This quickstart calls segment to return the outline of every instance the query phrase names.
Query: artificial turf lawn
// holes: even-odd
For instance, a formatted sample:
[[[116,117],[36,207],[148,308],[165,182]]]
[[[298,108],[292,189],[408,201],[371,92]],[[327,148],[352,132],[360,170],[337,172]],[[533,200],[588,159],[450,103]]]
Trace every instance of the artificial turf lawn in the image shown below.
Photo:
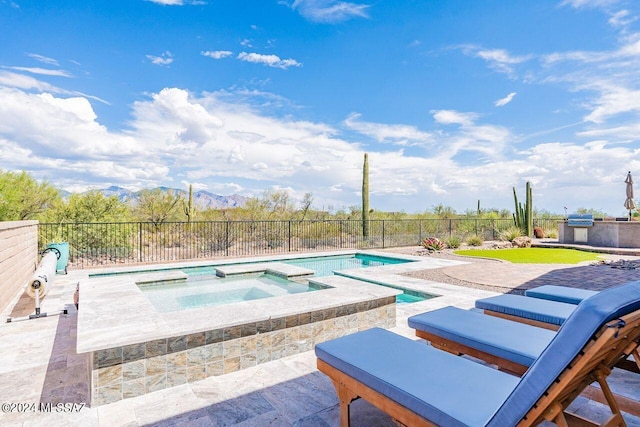
[[[583,261],[593,261],[598,259],[598,253],[580,251],[571,249],[541,248],[515,248],[511,249],[465,250],[458,250],[453,253],[459,255],[472,256],[505,260],[514,263],[532,263],[555,264],[576,264]]]

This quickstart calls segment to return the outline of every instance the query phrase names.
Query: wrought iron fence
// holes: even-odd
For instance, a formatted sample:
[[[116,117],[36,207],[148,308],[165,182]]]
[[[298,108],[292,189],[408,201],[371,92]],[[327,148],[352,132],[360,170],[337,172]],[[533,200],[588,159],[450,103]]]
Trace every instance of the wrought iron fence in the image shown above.
[[[465,219],[414,219],[408,220],[371,220],[368,238],[362,237],[362,222],[358,220],[219,221],[199,222],[175,222],[156,224],[145,222],[39,224],[39,246],[43,250],[49,242],[69,241],[70,253],[69,268],[131,263],[144,263],[238,256],[245,256],[341,249],[366,249],[418,245],[424,238],[433,236],[444,239],[456,236],[463,240],[470,236],[479,236],[484,240],[497,240],[501,232],[513,225],[513,220]],[[534,224],[548,230],[557,228],[557,220],[534,220]]]

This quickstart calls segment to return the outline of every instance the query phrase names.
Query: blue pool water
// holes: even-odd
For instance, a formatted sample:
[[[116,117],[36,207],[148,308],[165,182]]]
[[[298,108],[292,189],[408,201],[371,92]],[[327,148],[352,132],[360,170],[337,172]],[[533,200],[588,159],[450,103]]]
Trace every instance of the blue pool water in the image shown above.
[[[269,274],[245,275],[222,278],[215,277],[216,266],[178,268],[190,277],[186,281],[166,283],[160,285],[140,285],[157,309],[163,312],[263,298],[290,293],[302,292],[312,290],[308,286],[286,280]],[[313,270],[315,277],[332,276],[335,271],[407,263],[413,261],[403,259],[362,254],[280,260],[281,262]],[[416,302],[431,298],[433,295],[401,289],[404,292],[396,297],[396,304],[404,304]],[[389,286],[382,283],[374,283],[383,286]],[[269,290],[266,285],[274,285]]]
[[[358,268],[363,268],[406,263],[411,261],[402,259],[356,254],[357,255],[336,256],[320,257],[307,259],[287,260],[283,261],[284,263],[314,270],[316,277],[328,276],[332,275],[334,271]]]
[[[253,300],[289,294],[313,291],[317,289],[305,284],[290,281],[268,274],[252,274],[225,278],[221,278],[213,276],[202,276],[181,281],[161,282],[155,282],[148,284],[141,284],[139,287],[159,312],[167,312]]]

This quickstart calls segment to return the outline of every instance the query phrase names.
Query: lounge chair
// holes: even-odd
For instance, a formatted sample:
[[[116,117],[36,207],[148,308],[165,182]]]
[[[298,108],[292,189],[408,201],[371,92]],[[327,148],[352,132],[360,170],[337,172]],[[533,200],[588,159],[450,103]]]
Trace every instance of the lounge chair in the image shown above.
[[[575,289],[565,287],[548,285],[528,290],[526,296],[506,294],[478,300],[475,303],[476,308],[482,309],[486,314],[551,330],[557,331],[576,308],[578,303],[587,298],[595,295],[600,292]],[[616,367],[634,372],[640,372],[640,361],[635,355],[636,363],[626,359],[620,361]]]
[[[525,296],[542,299],[543,299],[577,305],[583,300],[588,298],[599,292],[595,291],[564,286],[548,285],[544,285],[539,287],[533,288],[525,291]]]
[[[374,328],[316,345],[318,369],[329,376],[335,385],[340,404],[341,426],[349,426],[349,404],[361,396],[405,425],[488,426],[536,425],[546,419],[566,426],[567,419],[575,420],[577,416],[565,414],[564,409],[592,382],[599,381],[613,413],[605,425],[624,425],[624,420],[605,380],[615,362],[626,356],[635,348],[640,337],[640,281],[602,292],[579,305],[524,375],[520,378],[425,345],[382,329]]]
[[[505,294],[477,300],[475,303],[476,308],[481,309],[486,314],[532,325],[552,330],[558,330],[560,327],[573,312],[576,308],[576,305],[567,303],[518,295],[508,294]]]
[[[433,347],[458,355],[468,355],[495,365],[501,370],[520,376],[524,374],[557,334],[550,330],[454,307],[445,307],[440,309],[413,316],[408,319],[409,326],[415,330],[416,336],[429,341]],[[615,396],[621,410],[640,417],[640,403],[620,395]],[[616,367],[640,373],[640,364],[624,358],[617,362]],[[589,385],[583,395],[601,403],[607,403],[600,391]],[[640,361],[640,355],[637,348],[631,352],[636,361]]]

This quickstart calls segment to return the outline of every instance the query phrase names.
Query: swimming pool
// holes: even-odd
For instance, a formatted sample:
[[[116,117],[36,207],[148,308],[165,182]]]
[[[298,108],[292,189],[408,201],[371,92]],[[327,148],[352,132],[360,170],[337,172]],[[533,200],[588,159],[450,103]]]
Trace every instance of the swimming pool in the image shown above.
[[[180,280],[149,282],[138,284],[139,287],[157,310],[161,313],[254,300],[317,290],[321,288],[304,283],[299,283],[270,274],[254,273],[222,278],[211,275],[191,277],[185,280]]]
[[[316,277],[322,277],[332,275],[334,271],[358,268],[363,268],[401,264],[412,262],[411,260],[362,254],[354,254],[356,255],[334,256],[322,257],[306,259],[288,260],[283,261],[284,263],[314,270]]]
[[[351,254],[347,255],[339,255],[315,257],[309,257],[290,259],[283,259],[271,262],[279,262],[304,268],[314,271],[314,277],[323,277],[332,275],[334,271],[358,268],[364,268],[409,263],[414,261],[400,258],[385,257],[376,255],[360,254]],[[180,270],[190,276],[205,275],[215,274],[217,269],[226,265],[213,266],[204,266],[180,268]]]
[[[249,271],[264,273],[270,264],[280,263],[305,269],[313,272],[313,277],[325,277],[333,275],[337,271],[413,263],[415,260],[362,253],[351,254],[289,258],[253,263],[244,262],[215,265],[205,265],[190,267],[169,268],[161,270],[140,270],[129,274],[143,274],[151,272],[174,271],[181,271],[189,277],[188,282],[195,283],[194,279],[201,277],[212,281],[209,286],[201,286],[202,293],[173,284],[170,291],[158,291],[158,297],[151,291],[145,289],[156,308],[162,311],[173,311],[211,305],[216,305],[252,299],[266,298],[273,295],[263,293],[263,289],[255,289],[251,291],[251,284],[237,284],[242,288],[248,288],[246,292],[235,290],[233,284],[227,292],[226,285],[232,281],[220,282],[212,279],[214,274],[225,276],[220,272],[230,266],[243,272],[244,277]],[[404,292],[396,297],[396,304],[406,304],[423,301],[434,296],[426,293],[412,291],[394,286],[389,286]],[[263,281],[274,280],[277,276],[269,275]],[[185,292],[184,298],[180,300],[175,300],[182,297],[174,295],[181,292]],[[372,280],[371,283],[381,286],[388,285]],[[214,284],[219,285],[226,289],[215,289]],[[248,280],[254,280],[241,277],[237,281]],[[250,268],[258,265],[258,270]],[[107,274],[125,274],[120,272]]]
[[[92,405],[102,405],[215,376],[226,374],[312,349],[318,343],[371,327],[393,328],[396,324],[396,307],[400,304],[422,300],[421,288],[404,289],[405,282],[411,288],[412,283],[396,276],[404,272],[433,267],[434,260],[414,256],[386,257],[384,253],[341,251],[312,254],[290,254],[278,256],[200,261],[178,264],[113,268],[88,272],[81,285],[81,295],[86,308],[78,313],[77,352],[89,354],[91,377],[90,391]],[[231,288],[224,291],[216,287],[221,284]],[[284,292],[283,287],[290,287],[294,292]],[[444,265],[455,261],[437,261]]]

